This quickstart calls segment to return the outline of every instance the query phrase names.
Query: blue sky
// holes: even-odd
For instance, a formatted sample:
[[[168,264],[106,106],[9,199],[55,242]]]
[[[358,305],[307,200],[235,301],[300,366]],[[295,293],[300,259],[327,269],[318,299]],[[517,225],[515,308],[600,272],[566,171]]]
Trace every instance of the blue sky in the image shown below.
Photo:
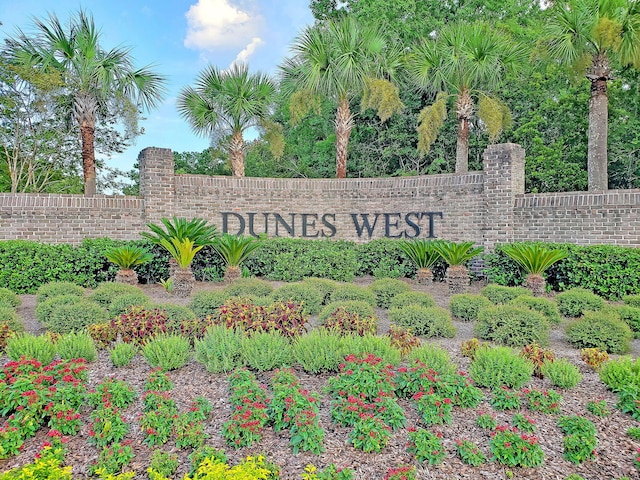
[[[125,170],[131,169],[141,149],[150,146],[169,148],[175,151],[201,151],[209,145],[208,139],[196,136],[179,116],[175,107],[176,96],[182,87],[192,84],[200,71],[209,63],[225,69],[236,59],[248,62],[251,69],[274,74],[277,66],[288,53],[290,43],[302,29],[313,21],[307,0],[100,0],[80,2],[72,0],[8,0],[0,3],[0,34],[2,39],[15,33],[17,27],[29,33],[33,17],[44,18],[54,12],[63,23],[82,7],[93,14],[96,25],[101,29],[102,46],[107,49],[122,45],[131,47],[136,66],[154,64],[156,70],[168,78],[168,94],[160,108],[146,114],[146,120],[141,123],[146,131],[128,151],[109,160],[108,165]]]

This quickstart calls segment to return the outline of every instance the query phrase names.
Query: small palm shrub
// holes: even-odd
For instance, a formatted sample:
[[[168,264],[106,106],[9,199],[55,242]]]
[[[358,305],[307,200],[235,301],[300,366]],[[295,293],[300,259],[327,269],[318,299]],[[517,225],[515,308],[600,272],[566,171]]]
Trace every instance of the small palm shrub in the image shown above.
[[[239,278],[228,285],[224,290],[228,297],[234,296],[243,297],[251,296],[252,297],[266,297],[273,293],[274,289],[271,284],[263,280],[255,278]]]
[[[402,307],[410,305],[419,305],[425,307],[436,307],[436,302],[428,293],[413,291],[408,291],[410,292],[401,293],[392,298],[389,307],[390,309]]]
[[[138,353],[138,349],[136,345],[131,343],[117,342],[109,351],[111,363],[116,367],[128,366]]]
[[[449,354],[445,349],[437,345],[436,345],[426,343],[413,350],[409,353],[408,358],[411,363],[418,361],[425,364],[429,368],[434,370],[442,375],[454,374],[457,370],[457,366],[452,362]]]
[[[598,348],[609,353],[625,353],[629,351],[630,347],[630,343],[633,338],[633,333],[628,325],[620,319],[616,313],[611,311],[585,311],[582,318],[578,319],[568,326],[566,331],[569,342],[577,348]]]
[[[449,266],[446,273],[446,279],[448,283],[450,294],[455,294],[464,293],[470,282],[468,270],[465,264],[483,251],[484,247],[473,247],[473,242],[464,242],[458,243],[447,241],[440,241],[434,247],[443,259]]]
[[[80,297],[85,297],[85,289],[71,282],[50,282],[40,286],[36,292],[36,299],[38,303],[40,303],[50,298],[65,295],[72,295]]]
[[[58,353],[62,359],[69,360],[78,358],[82,358],[89,362],[94,362],[97,358],[97,350],[92,338],[87,333],[81,333],[73,332],[61,336],[56,343],[56,348]]]
[[[550,380],[553,385],[563,389],[568,389],[573,388],[583,379],[578,368],[565,358],[559,358],[553,361],[546,361],[542,364],[541,371],[544,377]]]
[[[423,284],[433,280],[433,276],[432,269],[434,265],[440,258],[440,254],[435,247],[439,242],[438,240],[415,239],[410,241],[404,241],[399,244],[400,247],[405,254],[414,264],[417,270],[416,280],[418,284]]]
[[[99,285],[89,296],[90,300],[97,303],[103,307],[108,308],[113,300],[120,295],[142,293],[141,289],[135,286],[121,283],[105,282]]]
[[[46,325],[49,321],[50,316],[52,311],[60,305],[68,305],[78,303],[86,300],[82,297],[73,295],[62,295],[48,298],[42,302],[38,302],[35,312],[37,319],[42,323]]]
[[[36,359],[44,365],[51,363],[56,354],[56,349],[54,343],[49,335],[43,335],[37,336],[27,333],[22,333],[13,336],[8,339],[5,351],[7,356],[12,360],[17,361],[22,357]]]
[[[561,321],[561,317],[556,302],[546,298],[534,297],[526,295],[522,295],[512,300],[507,304],[518,307],[525,307],[539,312],[543,314],[550,324],[559,324]]]
[[[503,246],[502,251],[522,267],[527,274],[526,281],[526,286],[533,292],[534,296],[540,296],[545,293],[546,282],[542,274],[551,266],[555,263],[567,257],[568,253],[558,249],[550,249],[538,244],[510,244]]]
[[[339,284],[337,288],[331,293],[330,300],[333,303],[337,302],[358,301],[365,302],[374,307],[376,306],[376,296],[372,291],[364,287],[352,284]]]
[[[352,354],[357,357],[361,358],[369,354],[372,354],[377,357],[381,358],[384,364],[396,365],[400,364],[402,357],[400,350],[393,345],[391,340],[388,336],[366,335],[362,337],[350,335],[344,337],[343,352],[347,355]]]
[[[108,311],[95,303],[87,300],[83,300],[77,303],[58,305],[51,312],[48,319],[45,323],[46,327],[52,332],[62,334],[82,330],[92,324],[106,322],[110,317]]]
[[[208,328],[203,338],[195,341],[195,359],[204,365],[207,370],[212,373],[216,373],[229,372],[242,365],[241,345],[242,333],[236,330],[227,328],[219,325],[215,325]]]
[[[480,309],[492,306],[493,305],[489,299],[482,295],[466,294],[457,294],[450,297],[450,310],[453,317],[458,320],[465,322],[469,322],[477,320]]]
[[[368,334],[376,334],[377,330],[377,320],[374,316],[361,317],[358,313],[354,313],[339,307],[321,324],[324,328],[343,335],[348,334],[353,334],[361,336]]]
[[[306,313],[310,315],[314,315],[318,313],[322,307],[325,297],[323,293],[312,286],[303,282],[298,282],[285,285],[279,288],[269,296],[271,302],[279,301],[283,302],[294,301],[302,304]]]
[[[411,291],[411,287],[407,283],[397,279],[387,278],[380,278],[371,283],[368,287],[375,295],[377,307],[388,309],[390,306],[392,299],[399,294]]]
[[[133,285],[138,284],[138,278],[137,274],[133,269],[134,266],[141,265],[152,260],[153,256],[142,247],[133,245],[125,245],[111,248],[105,255],[108,260],[118,266],[121,269],[116,273],[115,282]]]
[[[277,332],[272,331],[270,332],[257,332],[249,337],[243,337],[240,342],[243,363],[251,369],[258,371],[268,371],[277,368],[281,368],[290,365],[292,361],[292,347],[290,343],[284,336]]]
[[[328,304],[331,293],[337,288],[339,284],[332,280],[328,279],[311,277],[304,279],[301,283],[312,288],[320,294],[322,298],[322,305]]]
[[[250,257],[253,252],[261,246],[260,240],[252,237],[235,236],[224,234],[213,243],[213,247],[225,263],[225,282],[230,283],[237,279],[241,276],[240,266],[246,259]]]
[[[624,304],[633,307],[640,308],[640,294],[634,294],[636,295],[631,295],[623,296],[622,300],[623,300]]]
[[[491,347],[493,348],[480,349],[476,351],[476,356],[470,367],[470,375],[478,387],[499,388],[504,385],[510,388],[519,389],[532,379],[534,368],[533,364],[508,347]]]
[[[131,306],[148,306],[150,300],[148,296],[141,292],[134,293],[124,294],[114,298],[108,308],[109,314],[113,317],[122,314]]]
[[[560,313],[566,317],[580,317],[587,311],[596,311],[602,309],[604,305],[604,300],[600,297],[587,289],[579,288],[573,288],[557,295],[556,299]]]
[[[17,313],[13,307],[0,304],[0,324],[4,324],[8,326],[11,330],[15,332],[19,332],[24,331],[24,326],[20,318]]]
[[[324,329],[315,329],[310,332],[296,338],[293,344],[293,355],[296,362],[300,364],[305,371],[312,374],[337,372],[340,364],[344,358],[344,343],[343,338],[340,334]]]
[[[14,308],[18,307],[21,303],[20,297],[14,292],[7,288],[0,287],[0,305],[6,305]]]
[[[210,315],[217,316],[218,308],[224,304],[229,297],[224,291],[210,290],[196,292],[192,297],[188,306],[195,314],[197,318],[202,319]]]
[[[495,305],[506,304],[520,296],[527,295],[531,295],[530,290],[522,287],[508,287],[495,284],[491,284],[484,287],[480,293],[487,298]]]
[[[640,308],[627,305],[620,305],[611,307],[615,313],[619,316],[621,320],[625,322],[631,329],[634,334],[635,338],[640,338]]]
[[[449,311],[439,307],[430,307],[428,308],[417,305],[410,305],[405,307],[392,309],[389,312],[389,318],[392,322],[402,326],[409,327],[417,335],[429,338],[434,337],[442,337],[451,338],[455,336],[456,331],[453,325]]]
[[[370,317],[375,317],[375,313],[373,307],[369,303],[361,301],[344,301],[340,302],[334,302],[327,305],[319,312],[319,321],[321,325],[335,312],[339,309],[352,313],[358,314],[361,318]]]
[[[533,343],[544,345],[549,343],[549,323],[541,313],[525,308],[516,307],[509,305],[500,305],[480,310],[474,331],[478,338],[495,342],[504,345],[521,347]]]
[[[189,360],[191,356],[191,346],[189,340],[179,335],[173,335],[159,334],[144,345],[142,349],[142,354],[149,364],[153,367],[160,367],[164,371],[175,370],[185,365]]]

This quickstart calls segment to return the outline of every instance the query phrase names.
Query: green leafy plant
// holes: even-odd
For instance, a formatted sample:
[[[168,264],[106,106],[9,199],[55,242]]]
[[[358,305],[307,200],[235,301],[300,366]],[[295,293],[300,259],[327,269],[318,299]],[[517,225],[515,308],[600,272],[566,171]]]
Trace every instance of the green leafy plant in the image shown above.
[[[564,457],[572,463],[579,464],[586,460],[590,460],[595,458],[595,449],[597,445],[597,440],[596,435],[597,431],[595,426],[592,422],[585,418],[580,416],[566,416],[558,419],[558,425],[565,435],[564,440]]]
[[[111,317],[114,317],[125,313],[130,307],[135,306],[147,307],[151,301],[148,296],[141,292],[134,293],[125,294],[115,297],[111,302],[108,310]]]
[[[103,448],[115,442],[119,442],[124,439],[130,428],[129,423],[125,421],[118,408],[107,404],[95,410],[91,415],[91,421],[89,429],[89,442],[101,448]]]
[[[587,311],[596,311],[602,309],[604,305],[604,300],[600,297],[589,290],[582,288],[573,288],[557,295],[556,299],[560,313],[567,317],[580,317]]]
[[[529,244],[516,243],[503,246],[502,251],[524,269],[527,274],[526,284],[533,291],[535,295],[540,295],[544,293],[546,283],[542,274],[554,264],[567,257],[568,253],[559,249],[553,249],[547,248],[539,244]]]
[[[273,302],[277,301],[284,302],[288,302],[293,301],[301,303],[306,313],[310,315],[314,315],[318,313],[322,307],[325,297],[323,292],[304,282],[285,284],[270,295],[270,300]]]
[[[85,333],[78,333],[75,332],[63,335],[56,341],[56,350],[62,359],[69,360],[76,358],[82,358],[89,362],[94,362],[97,358],[97,350],[95,345],[91,336]]]
[[[556,302],[550,299],[538,297],[534,297],[527,295],[523,295],[512,300],[507,304],[517,307],[525,307],[543,314],[551,324],[559,324],[561,321],[561,317]]]
[[[104,447],[100,454],[98,461],[89,470],[90,474],[96,474],[99,469],[101,472],[101,476],[108,474],[116,475],[121,472],[123,468],[129,464],[134,457],[134,454],[130,445],[131,441],[124,441],[122,442],[115,442],[112,444]]]
[[[394,297],[401,293],[409,292],[412,288],[405,282],[400,280],[389,278],[380,278],[371,283],[368,287],[375,295],[376,299],[376,303],[378,307],[388,309]]]
[[[421,415],[425,425],[450,424],[452,420],[451,414],[453,405],[452,399],[447,397],[442,397],[434,393],[417,392],[413,397],[418,411]]]
[[[375,416],[363,414],[362,418],[354,424],[353,428],[349,435],[349,439],[355,448],[367,453],[372,452],[380,452],[387,444],[391,436],[391,428],[385,424],[383,420]]]
[[[524,414],[520,413],[516,413],[512,418],[511,422],[513,426],[519,430],[524,432],[531,433],[535,432],[537,428],[536,423],[534,419]]]
[[[446,309],[438,307],[422,307],[418,305],[411,305],[401,308],[391,309],[388,314],[391,321],[401,326],[409,327],[417,335],[427,337],[440,337],[451,338],[455,336],[456,330],[452,323],[450,312]]]
[[[252,237],[234,236],[228,234],[224,234],[213,243],[213,247],[220,256],[224,262],[226,267],[225,274],[225,280],[230,282],[240,277],[240,265],[250,257],[261,245],[261,240]]]
[[[201,319],[211,315],[217,317],[218,308],[224,304],[229,297],[225,292],[216,290],[203,290],[194,293],[189,304],[189,308],[195,313],[196,317]]]
[[[482,289],[482,295],[495,305],[504,305],[521,296],[532,294],[528,289],[521,287],[509,287],[496,284],[489,284]]]
[[[415,291],[411,291],[407,292],[401,293],[392,298],[389,307],[391,309],[404,307],[410,305],[419,305],[427,308],[436,306],[436,303],[432,296],[427,293]]]
[[[274,292],[273,286],[267,281],[255,278],[238,278],[224,288],[224,291],[228,297],[266,297],[270,295]],[[299,302],[299,299],[293,299]]]
[[[173,280],[172,278],[168,278],[166,279],[160,279],[159,282],[165,290],[166,292],[171,293],[173,290]]]
[[[142,354],[152,367],[160,367],[165,371],[175,370],[185,365],[189,360],[191,356],[191,346],[189,340],[179,335],[172,335],[160,334],[146,343],[142,348]]]
[[[124,270],[128,270],[135,266],[146,263],[152,260],[153,256],[142,247],[134,245],[124,245],[122,246],[115,247],[105,253],[105,256],[108,260]]]
[[[521,406],[521,393],[517,390],[511,390],[503,385],[502,387],[493,389],[492,394],[491,405],[498,410],[508,410],[519,409]]]
[[[573,388],[582,380],[582,376],[576,366],[568,360],[563,357],[551,362],[545,361],[541,367],[541,371],[544,376],[549,379],[552,385],[564,389],[568,389]]]
[[[492,388],[498,388],[505,385],[511,388],[520,388],[531,379],[534,368],[533,364],[519,355],[508,347],[492,347],[494,348],[481,349],[477,351],[475,360],[471,363],[470,370],[471,378],[475,381],[477,385]]]
[[[598,348],[609,353],[625,353],[629,351],[630,347],[630,343],[633,338],[633,333],[627,324],[621,320],[614,312],[606,312],[604,311],[594,312],[589,311],[584,313],[583,317],[568,326],[566,331],[569,342],[577,348]]]
[[[409,428],[408,434],[409,439],[407,451],[413,454],[419,462],[426,462],[430,465],[436,465],[441,464],[446,456],[446,452],[442,443],[441,434],[435,434],[423,429]]]
[[[611,412],[608,407],[606,402],[603,398],[598,400],[592,400],[588,402],[586,406],[587,410],[595,416],[603,418],[609,416]]]
[[[549,325],[545,317],[540,313],[524,308],[520,308],[507,305],[500,305],[480,310],[474,331],[479,338],[514,347],[527,345],[533,343],[547,344],[549,339]]]
[[[479,412],[476,419],[476,423],[480,428],[492,430],[497,426],[497,422],[496,418],[494,414],[490,413]]]
[[[35,312],[39,321],[45,325],[49,323],[51,312],[55,310],[60,305],[68,305],[83,302],[85,298],[75,295],[61,295],[48,298],[42,302],[38,302]]]
[[[114,379],[107,379],[96,386],[95,390],[90,391],[87,397],[88,403],[95,408],[99,408],[108,404],[124,410],[133,403],[137,397],[136,391],[131,384],[125,381]]]
[[[21,299],[16,293],[9,289],[4,287],[0,287],[0,304],[5,304],[9,306],[14,308],[18,307],[21,303]]]
[[[71,282],[50,282],[40,286],[36,292],[36,298],[38,303],[41,303],[51,298],[64,295],[71,295],[79,297],[85,297],[85,290],[80,286]]]
[[[339,306],[324,322],[322,325],[325,329],[337,332],[343,335],[348,334],[363,336],[367,334],[376,334],[377,330],[377,320],[374,316],[362,317],[357,313],[351,312]]]
[[[161,476],[165,477],[169,477],[174,474],[178,467],[178,455],[165,452],[156,449],[152,454],[148,473],[151,474],[150,470],[151,470]]]
[[[480,295],[466,294],[456,294],[451,296],[449,306],[453,317],[460,321],[467,322],[476,321],[480,310],[491,306],[492,304],[490,300],[484,296]]]
[[[340,302],[332,302],[325,306],[319,313],[318,319],[321,324],[335,312],[339,309],[352,313],[358,314],[361,318],[372,317],[376,318],[374,309],[371,304],[363,301],[344,301]]]
[[[439,241],[434,246],[435,249],[446,262],[450,266],[460,266],[472,259],[483,251],[485,247],[477,247],[473,248],[474,242],[463,242],[457,243],[449,241]]]
[[[240,341],[242,358],[248,367],[257,371],[266,371],[285,366],[291,362],[292,356],[292,346],[288,339],[278,332],[273,331],[255,332],[251,337],[243,337]]]
[[[349,284],[339,284],[336,289],[334,289],[330,296],[330,301],[333,303],[341,303],[355,301],[364,302],[374,307],[376,306],[377,302],[376,294],[371,290],[365,287],[362,287],[358,285],[347,283]]]
[[[432,280],[432,275],[431,270],[440,258],[440,254],[436,247],[440,241],[436,240],[416,239],[411,241],[404,241],[399,244],[400,248],[416,267],[418,271],[417,279],[418,283],[425,283]]]
[[[487,462],[487,458],[480,450],[478,446],[474,443],[468,440],[463,439],[459,439],[455,441],[458,455],[464,464],[475,466],[479,466]]]
[[[343,351],[357,355],[372,354],[383,359],[386,364],[397,365],[401,362],[402,358],[400,351],[392,345],[390,338],[386,336],[372,335],[356,336],[350,335],[343,338]]]
[[[343,338],[339,333],[322,329],[313,329],[313,330],[296,338],[293,344],[293,353],[296,360],[306,372],[314,374],[336,372],[344,356],[344,345]]]
[[[114,366],[119,367],[128,366],[138,353],[138,349],[136,345],[131,343],[117,342],[109,351],[111,361]]]
[[[473,361],[475,358],[477,351],[484,348],[490,348],[489,342],[482,342],[476,338],[473,338],[468,340],[461,342],[461,348],[460,348],[462,356],[470,358]]]
[[[599,372],[600,380],[610,389],[615,392],[619,392],[624,388],[631,385],[635,385],[640,386],[640,361],[627,356],[612,360],[610,360],[603,364]]]
[[[195,359],[204,365],[207,371],[214,373],[229,372],[241,365],[241,344],[242,334],[237,330],[227,328],[221,325],[216,325],[208,328],[203,338],[195,341]]]
[[[560,404],[563,397],[553,390],[546,390],[528,389],[524,388],[522,392],[524,400],[526,401],[530,410],[548,414],[555,414],[560,412]]]
[[[126,343],[133,343],[142,344],[161,333],[166,333],[167,325],[167,318],[165,314],[157,309],[148,309],[138,306],[132,306],[124,313],[115,318],[111,319],[110,324],[111,330],[117,335]]]
[[[173,237],[179,241],[189,238],[196,246],[211,245],[218,235],[216,225],[210,225],[206,220],[199,218],[193,218],[189,220],[185,218],[179,218],[174,216],[172,220],[165,218],[161,218],[162,225],[153,224],[151,223],[146,225],[152,232],[141,232],[140,235],[149,240],[154,244],[161,245],[163,240],[170,241]]]
[[[5,351],[7,356],[12,360],[17,361],[22,357],[30,359],[35,359],[41,363],[47,365],[53,360],[56,354],[56,348],[49,335],[41,335],[37,336],[29,333],[21,333],[10,337],[7,341],[7,345]]]
[[[51,332],[62,334],[82,330],[92,324],[106,322],[109,318],[109,313],[102,307],[93,302],[86,300],[69,304],[61,304],[56,306],[52,309],[48,319],[45,324]]]
[[[536,436],[525,433],[519,433],[516,429],[502,424],[502,426],[497,426],[490,441],[491,451],[494,457],[499,463],[512,467],[536,467],[542,464],[544,460],[544,454],[539,444]]]
[[[108,282],[100,283],[97,288],[91,292],[88,298],[92,301],[97,303],[101,306],[108,309],[112,301],[117,297],[127,294],[138,294],[143,292],[137,286],[120,283]]]
[[[423,363],[436,372],[441,375],[449,375],[454,374],[457,370],[457,366],[453,363],[449,354],[445,349],[440,346],[430,343],[426,343],[411,351],[408,357],[409,362],[415,362],[417,361]]]
[[[640,338],[640,308],[627,305],[619,305],[617,306],[611,307],[615,313],[619,316],[621,320],[628,324],[634,334],[635,338]]]
[[[7,325],[8,328],[15,332],[20,332],[24,331],[24,326],[22,321],[13,307],[0,304],[0,324]]]
[[[534,374],[536,377],[543,378],[544,376],[542,369],[543,364],[546,362],[552,363],[555,359],[555,354],[552,349],[544,348],[535,342],[524,346],[520,352],[520,355],[530,361],[534,366]]]
[[[390,468],[387,472],[383,480],[416,480],[416,467],[411,465],[403,465],[405,466],[394,467]]]
[[[631,427],[627,429],[626,434],[631,438],[635,440],[640,440],[640,427]]]

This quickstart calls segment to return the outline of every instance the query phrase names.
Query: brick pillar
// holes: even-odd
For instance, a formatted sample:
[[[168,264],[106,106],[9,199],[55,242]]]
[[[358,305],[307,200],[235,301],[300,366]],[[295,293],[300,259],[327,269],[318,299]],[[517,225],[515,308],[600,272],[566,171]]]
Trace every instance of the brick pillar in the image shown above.
[[[174,164],[174,157],[171,149],[149,147],[141,151],[138,158],[140,179],[140,195],[144,201],[144,223],[159,223],[162,217],[171,218],[174,214],[175,183]]]
[[[483,232],[485,250],[493,250],[495,244],[512,242],[514,235],[514,204],[516,195],[524,194],[524,179],[525,151],[520,145],[508,143],[506,144],[490,145],[483,153],[483,168],[485,175],[484,191],[485,209]]]

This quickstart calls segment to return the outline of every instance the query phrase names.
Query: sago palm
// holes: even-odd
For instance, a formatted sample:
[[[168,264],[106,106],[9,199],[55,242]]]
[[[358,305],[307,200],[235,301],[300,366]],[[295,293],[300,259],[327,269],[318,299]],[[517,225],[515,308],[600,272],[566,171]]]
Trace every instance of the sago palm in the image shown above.
[[[186,119],[197,134],[206,135],[222,134],[230,136],[228,151],[231,161],[233,176],[244,177],[245,147],[243,133],[249,128],[259,125],[267,117],[275,89],[274,84],[268,76],[259,72],[250,75],[247,64],[235,63],[227,70],[220,69],[214,66],[207,66],[196,79],[195,87],[186,87],[180,92],[177,102],[178,110],[181,116]]]
[[[92,16],[82,10],[72,17],[66,30],[55,15],[49,15],[48,22],[35,20],[35,34],[26,34],[20,31],[16,37],[6,40],[11,60],[22,65],[45,71],[59,71],[63,80],[63,87],[73,99],[68,113],[79,127],[82,149],[85,195],[94,195],[96,191],[95,133],[96,124],[101,112],[107,109],[115,111],[120,118],[129,119],[141,108],[149,109],[155,107],[162,98],[165,91],[165,78],[153,71],[150,66],[135,69],[129,47],[119,47],[106,51],[100,44],[100,31],[96,28]],[[59,108],[67,108],[64,104]]]
[[[241,276],[240,266],[242,262],[248,258],[255,250],[261,246],[260,240],[253,237],[236,236],[225,234],[217,239],[213,245],[214,248],[223,260],[226,266],[224,278],[226,282],[230,283]]]
[[[474,242],[465,242],[457,243],[449,241],[441,241],[435,247],[441,257],[446,261],[449,266],[446,273],[446,276],[449,287],[450,294],[455,294],[464,293],[470,282],[470,278],[465,263],[483,251],[485,247],[477,247],[473,248]]]
[[[437,240],[416,239],[409,241],[402,241],[399,245],[403,251],[415,265],[417,269],[416,280],[418,284],[427,283],[433,279],[432,268],[439,258],[440,260],[440,254],[435,246],[441,241]]]
[[[455,111],[458,123],[455,173],[468,172],[469,138],[470,122],[474,115],[478,101],[478,115],[485,125],[491,141],[497,138],[504,128],[508,127],[511,121],[509,111],[505,105],[493,95],[509,72],[517,70],[524,62],[524,50],[515,42],[498,31],[481,23],[469,24],[460,22],[447,25],[432,38],[425,38],[408,57],[407,64],[410,76],[415,84],[425,91],[438,94],[435,103],[424,108],[419,115],[419,140],[418,147],[421,153],[428,152],[445,120],[448,95],[455,96]]]
[[[354,114],[351,109],[350,100],[362,95],[362,108],[375,108],[382,122],[402,108],[398,90],[389,80],[393,78],[399,63],[399,52],[389,47],[383,33],[374,26],[360,24],[350,17],[346,17],[309,27],[296,38],[292,47],[293,57],[285,60],[281,70],[283,89],[292,94],[290,100],[292,121],[302,117],[320,103],[320,98],[325,97],[333,101],[337,106],[334,124],[336,137],[336,178],[345,178],[347,171],[347,151],[350,134],[354,125]]]
[[[502,251],[524,269],[527,273],[526,282],[526,287],[532,290],[535,296],[541,296],[545,291],[546,282],[542,274],[551,266],[557,262],[567,257],[567,253],[558,249],[550,249],[538,244],[511,244],[503,246]]]
[[[105,255],[108,260],[118,266],[121,269],[116,273],[115,282],[135,285],[139,282],[137,274],[132,267],[149,262],[153,257],[151,254],[141,247],[130,245],[115,247],[108,251]]]
[[[552,57],[564,64],[569,66],[577,73],[583,73],[591,83],[589,109],[588,150],[587,158],[588,170],[588,189],[601,191],[608,189],[607,154],[608,124],[608,81],[612,79],[613,61],[617,61],[623,66],[631,65],[640,69],[640,2],[633,0],[571,0],[554,2],[546,27],[546,37]]]

